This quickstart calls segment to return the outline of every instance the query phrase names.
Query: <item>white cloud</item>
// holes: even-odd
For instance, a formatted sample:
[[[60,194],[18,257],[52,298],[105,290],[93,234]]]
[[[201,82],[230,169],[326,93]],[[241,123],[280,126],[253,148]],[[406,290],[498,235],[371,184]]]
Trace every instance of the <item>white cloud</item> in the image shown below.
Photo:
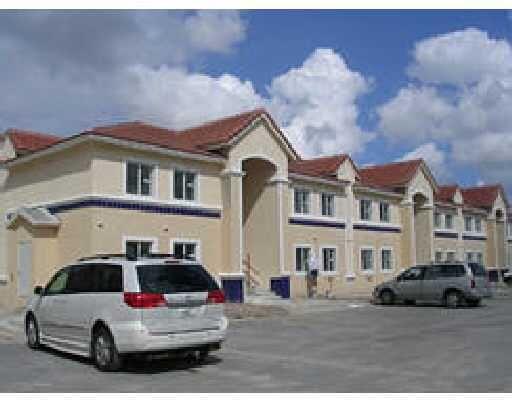
[[[409,75],[425,82],[436,83],[445,83],[459,85],[471,84],[479,81],[485,76],[501,76],[510,74],[512,70],[512,50],[510,44],[505,40],[498,40],[490,38],[488,33],[475,28],[462,30],[436,36],[416,43],[413,53],[414,60],[408,69]]]
[[[433,172],[437,180],[447,180],[451,176],[447,168],[446,161],[446,154],[433,142],[430,142],[423,144],[401,157],[398,161],[412,160],[422,158]]]

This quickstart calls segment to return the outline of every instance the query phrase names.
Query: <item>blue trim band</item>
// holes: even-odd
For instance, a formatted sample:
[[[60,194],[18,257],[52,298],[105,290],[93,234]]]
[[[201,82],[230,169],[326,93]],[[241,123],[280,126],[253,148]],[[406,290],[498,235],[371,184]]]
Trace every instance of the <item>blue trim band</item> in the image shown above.
[[[296,218],[289,218],[289,222],[290,224],[299,225],[311,226],[320,227],[327,227],[339,229],[345,229],[345,223],[328,221],[319,220],[315,220]]]
[[[358,224],[354,224],[353,227],[356,230],[374,231],[377,232],[388,232],[399,233],[401,232],[401,228],[393,227],[382,226],[372,225]]]
[[[463,235],[463,240],[473,240],[484,241],[488,238],[485,237],[479,236],[473,236]]]
[[[182,206],[173,206],[154,204],[147,204],[140,202],[118,200],[100,199],[86,199],[57,205],[48,207],[49,213],[56,214],[76,209],[93,207],[102,208],[120,209],[131,210],[150,213],[166,214],[190,216],[195,216],[211,218],[221,218],[221,212],[217,210]]]
[[[435,232],[435,237],[444,238],[449,238],[458,239],[458,233],[446,232]]]

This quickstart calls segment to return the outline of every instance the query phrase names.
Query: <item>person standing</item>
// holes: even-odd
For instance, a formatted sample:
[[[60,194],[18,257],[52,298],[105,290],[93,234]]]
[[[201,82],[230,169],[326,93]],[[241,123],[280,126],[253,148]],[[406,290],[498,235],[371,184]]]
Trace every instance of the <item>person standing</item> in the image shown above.
[[[316,297],[317,288],[318,272],[318,261],[316,255],[315,256],[316,250],[316,238],[315,241],[315,246],[312,250],[308,262],[308,273],[307,271],[308,279],[308,298],[312,298]]]

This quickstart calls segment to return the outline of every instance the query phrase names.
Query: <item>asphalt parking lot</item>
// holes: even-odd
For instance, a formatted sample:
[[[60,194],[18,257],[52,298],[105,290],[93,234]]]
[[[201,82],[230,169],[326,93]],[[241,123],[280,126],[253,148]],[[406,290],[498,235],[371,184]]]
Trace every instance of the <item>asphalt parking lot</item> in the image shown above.
[[[222,350],[209,358],[205,365],[192,367],[182,360],[160,360],[149,363],[130,363],[122,373],[100,373],[86,360],[49,350],[31,351],[18,339],[0,342],[0,391],[49,392],[57,391],[104,392],[338,392],[494,392],[512,391],[512,298],[489,300],[482,307],[451,310],[432,306],[402,306],[384,307],[367,304],[357,307],[340,307],[335,310],[276,318],[232,322],[228,340]]]

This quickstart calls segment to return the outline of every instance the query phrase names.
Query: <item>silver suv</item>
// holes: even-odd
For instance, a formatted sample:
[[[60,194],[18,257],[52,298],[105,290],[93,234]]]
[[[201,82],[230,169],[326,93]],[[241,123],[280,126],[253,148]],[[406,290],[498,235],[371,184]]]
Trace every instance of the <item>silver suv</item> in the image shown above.
[[[44,344],[56,349],[92,358],[99,370],[112,371],[120,369],[124,355],[183,351],[200,361],[204,360],[210,351],[218,349],[225,338],[228,322],[223,309],[224,295],[215,281],[198,262],[176,259],[170,256],[151,256],[135,259],[120,255],[106,255],[82,259],[78,262],[60,269],[52,278],[45,288],[35,287],[35,295],[26,308],[25,329],[28,346],[35,349]]]
[[[452,263],[438,263],[440,264],[420,265],[409,268],[392,280],[382,283],[375,288],[373,294],[374,299],[382,304],[389,305],[399,301],[412,304],[416,301],[441,303],[450,308],[454,308],[465,303],[471,306],[478,306],[482,298],[489,296],[489,290],[487,276],[485,268],[478,264]]]

